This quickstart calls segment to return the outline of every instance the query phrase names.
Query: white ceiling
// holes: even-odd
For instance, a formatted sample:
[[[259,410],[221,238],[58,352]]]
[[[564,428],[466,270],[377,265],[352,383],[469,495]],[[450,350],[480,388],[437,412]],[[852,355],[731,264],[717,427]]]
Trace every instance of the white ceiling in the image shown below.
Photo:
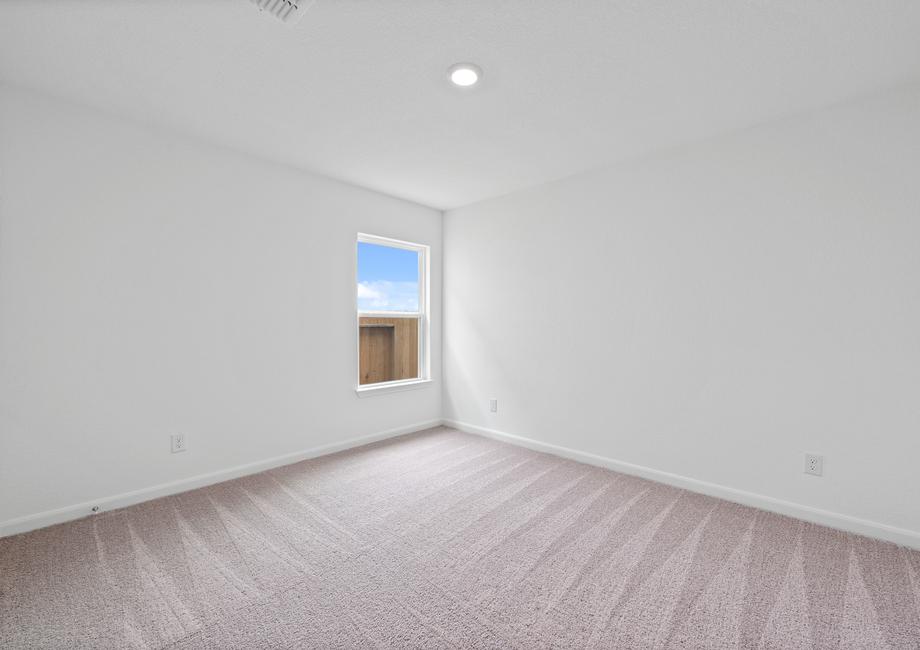
[[[260,13],[248,0],[30,1],[0,3],[0,79],[211,139],[250,152],[439,208],[450,208],[659,149],[920,78],[920,1],[904,0],[317,0],[298,25],[290,27]],[[465,93],[446,83],[446,67],[457,61],[477,62],[486,72],[481,86]]]

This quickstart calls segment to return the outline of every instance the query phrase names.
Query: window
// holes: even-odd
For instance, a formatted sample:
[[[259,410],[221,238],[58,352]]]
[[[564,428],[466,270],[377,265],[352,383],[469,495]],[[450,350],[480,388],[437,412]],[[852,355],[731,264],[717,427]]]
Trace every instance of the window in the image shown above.
[[[357,241],[357,278],[358,390],[411,384],[428,379],[428,246],[368,235],[359,234]]]

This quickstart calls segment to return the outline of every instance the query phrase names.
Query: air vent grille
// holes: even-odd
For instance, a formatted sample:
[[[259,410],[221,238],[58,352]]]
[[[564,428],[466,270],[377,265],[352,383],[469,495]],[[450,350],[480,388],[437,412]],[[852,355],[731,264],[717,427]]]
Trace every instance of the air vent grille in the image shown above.
[[[267,12],[283,22],[289,24],[295,24],[301,19],[311,1],[312,0],[251,0],[252,3],[259,7],[260,11]]]

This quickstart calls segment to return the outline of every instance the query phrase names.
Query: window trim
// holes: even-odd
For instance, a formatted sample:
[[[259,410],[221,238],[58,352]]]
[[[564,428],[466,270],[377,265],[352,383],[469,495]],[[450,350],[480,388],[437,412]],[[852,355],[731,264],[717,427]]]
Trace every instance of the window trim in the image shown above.
[[[358,232],[355,242],[354,274],[355,343],[355,391],[359,394],[376,394],[423,387],[431,382],[430,373],[430,319],[429,315],[430,295],[430,246],[412,242]],[[419,268],[419,312],[371,311],[362,311],[358,309],[358,247],[360,243],[379,245],[418,252]],[[360,380],[360,320],[362,316],[397,318],[415,318],[419,319],[418,350],[418,377],[401,380],[361,385]]]
[[[366,397],[396,392],[401,392],[423,388],[432,383],[431,378],[425,379],[411,379],[386,382],[379,382],[374,384],[358,385],[355,390],[359,397]]]

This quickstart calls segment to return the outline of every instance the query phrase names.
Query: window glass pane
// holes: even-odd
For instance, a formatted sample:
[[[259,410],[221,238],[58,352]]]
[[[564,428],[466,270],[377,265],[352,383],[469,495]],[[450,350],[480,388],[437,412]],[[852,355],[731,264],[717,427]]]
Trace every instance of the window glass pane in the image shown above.
[[[364,242],[358,242],[358,277],[357,306],[359,311],[384,311],[415,312],[419,311],[419,252]]]
[[[359,324],[359,338],[360,376],[359,381],[361,385],[400,380],[416,379],[419,375],[419,319],[415,317],[393,317],[381,316],[373,317],[361,316]]]

